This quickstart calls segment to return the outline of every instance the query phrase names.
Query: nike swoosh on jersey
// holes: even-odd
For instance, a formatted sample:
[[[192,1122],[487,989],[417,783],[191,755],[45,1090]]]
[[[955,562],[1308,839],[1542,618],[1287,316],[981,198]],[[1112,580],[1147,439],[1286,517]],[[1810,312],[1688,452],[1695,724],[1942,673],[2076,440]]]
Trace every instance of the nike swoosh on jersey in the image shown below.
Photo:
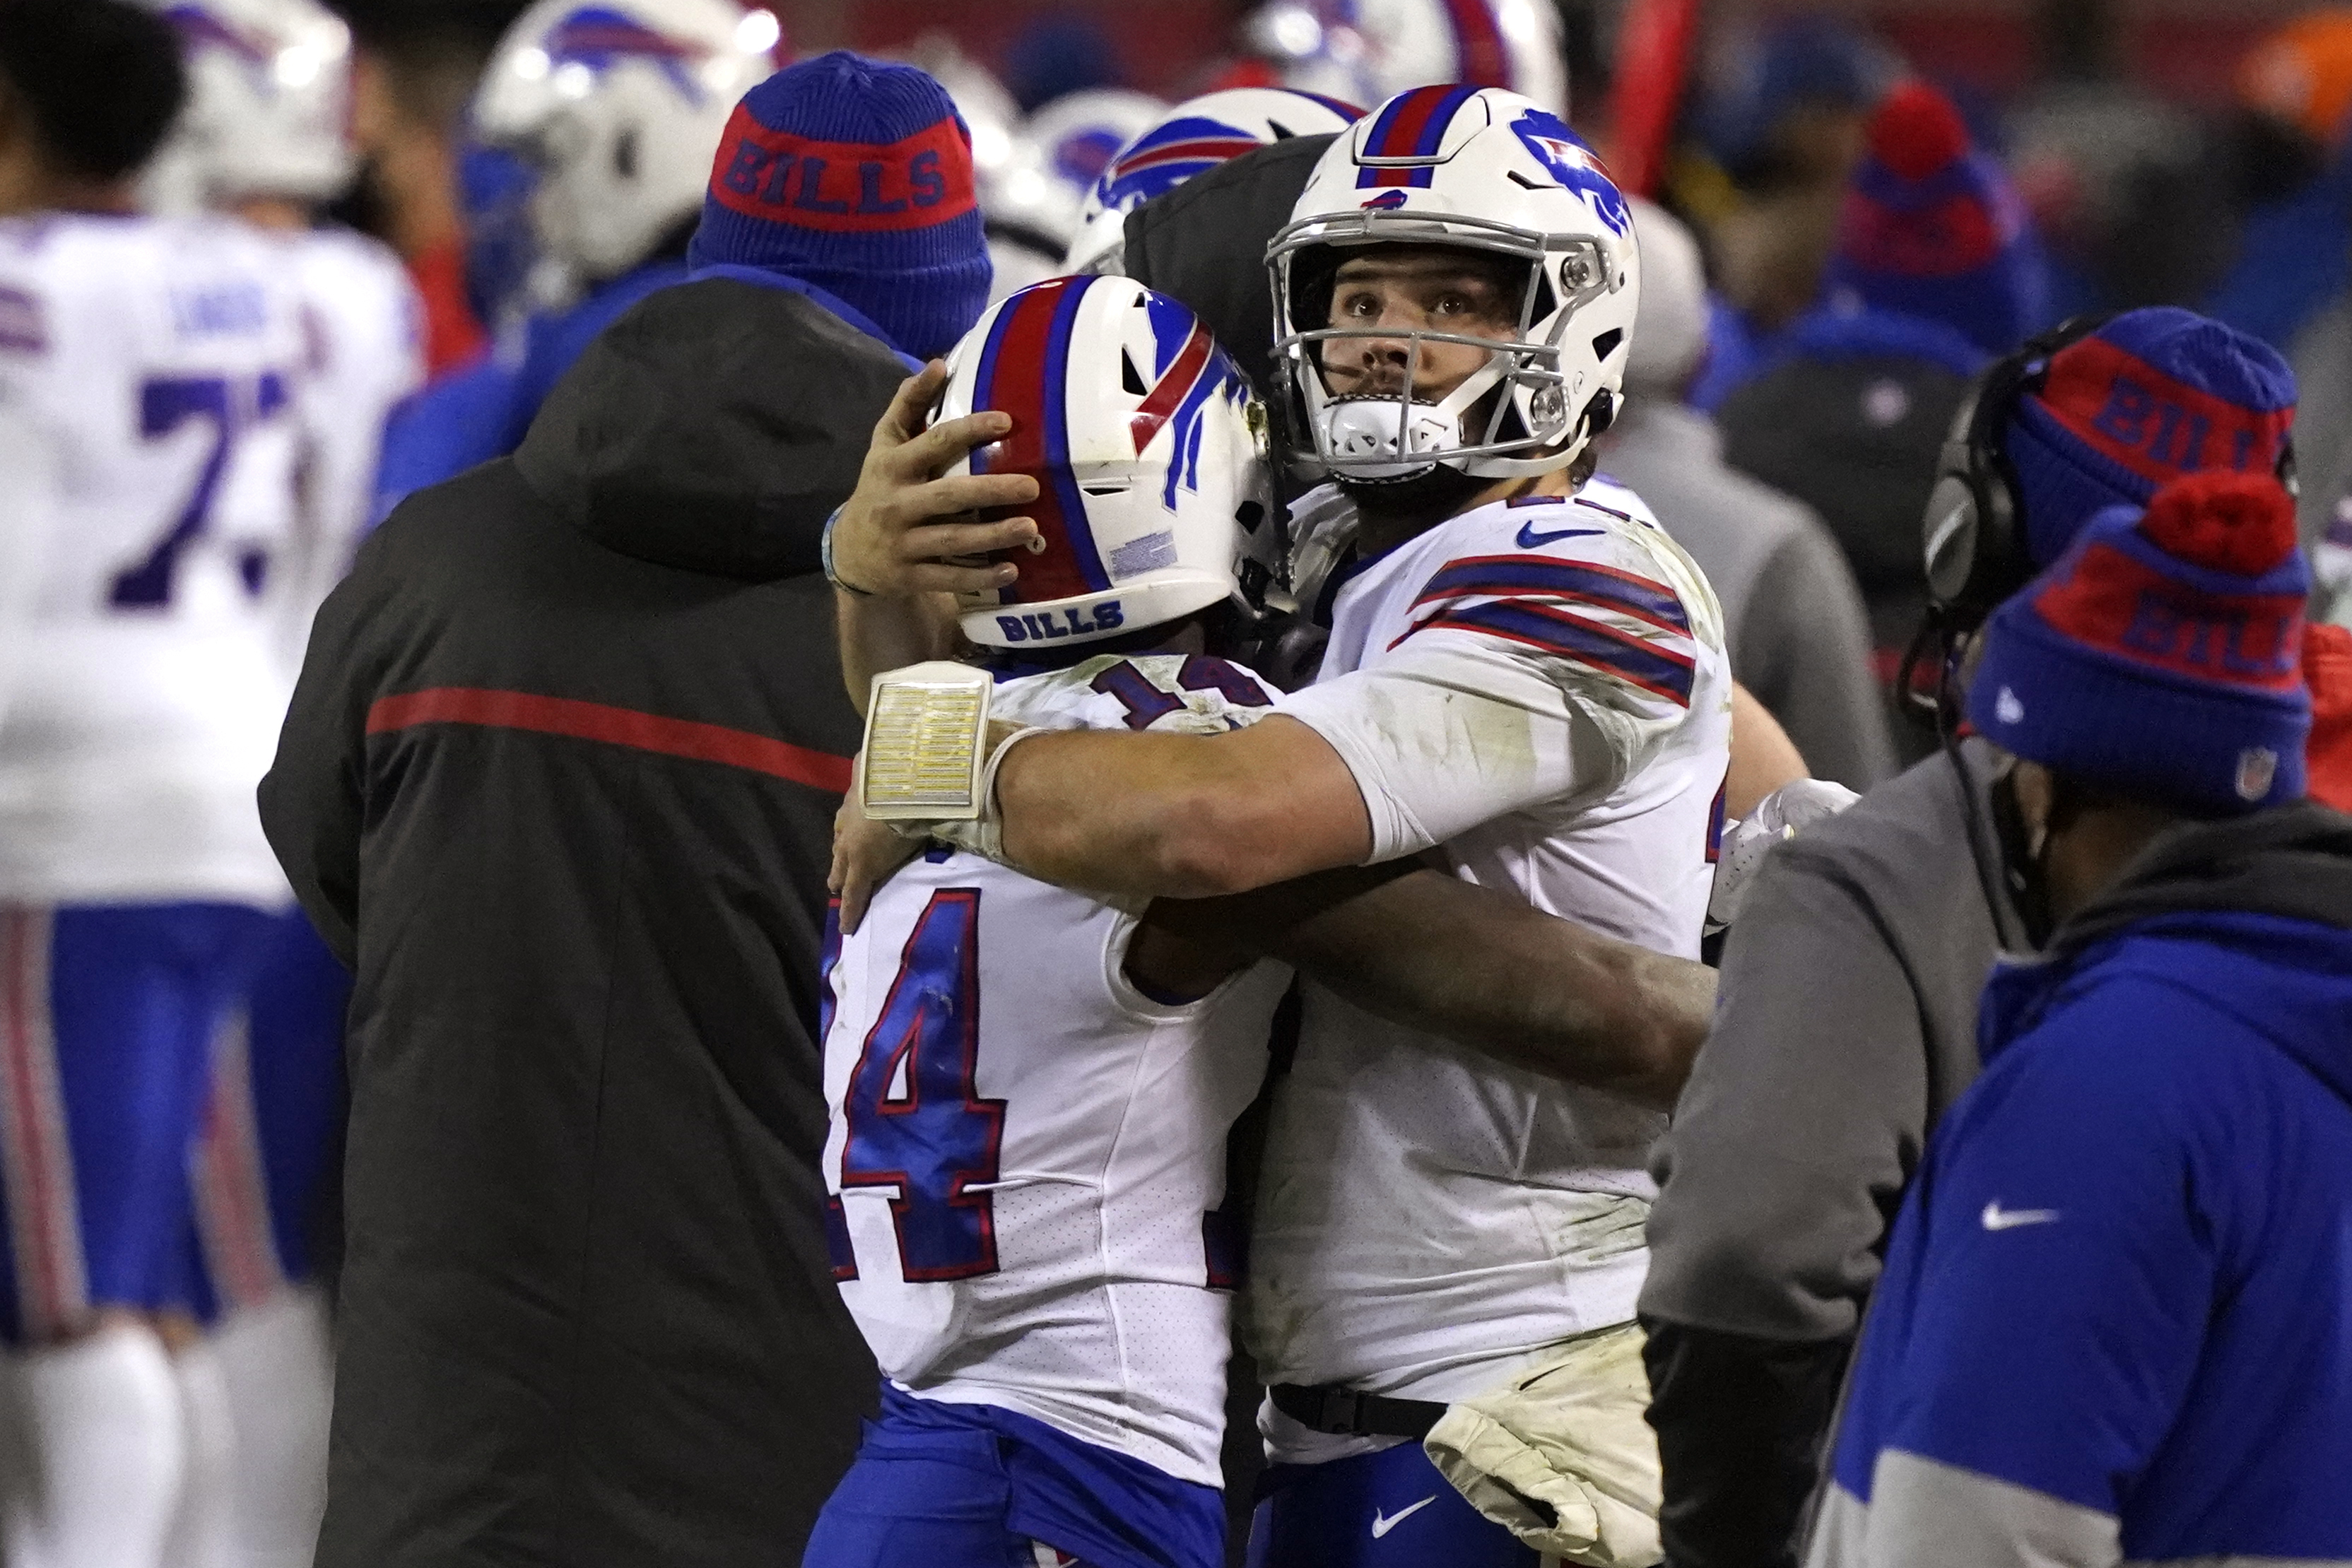
[[[1542,545],[1571,538],[1598,536],[1606,530],[1591,528],[1538,531],[1532,523],[1523,524],[1517,535],[1517,547],[1523,549],[1533,549]]]
[[[2060,1218],[2059,1211],[2053,1209],[2002,1210],[1998,1199],[1988,1202],[1980,1215],[1980,1221],[1985,1230],[1996,1232],[2022,1226],[2054,1222]]]
[[[1376,1540],[1382,1538],[1406,1519],[1436,1500],[1436,1495],[1433,1494],[1401,1511],[1393,1516],[1385,1515],[1377,1506],[1370,1531],[1372,1538]]]

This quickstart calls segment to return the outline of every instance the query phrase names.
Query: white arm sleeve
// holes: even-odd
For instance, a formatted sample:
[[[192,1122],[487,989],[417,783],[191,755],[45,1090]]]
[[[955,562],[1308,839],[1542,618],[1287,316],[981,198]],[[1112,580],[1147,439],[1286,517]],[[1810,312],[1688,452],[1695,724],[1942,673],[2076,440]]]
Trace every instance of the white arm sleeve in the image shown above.
[[[1681,704],[1643,692],[1570,657],[1468,632],[1434,628],[1420,632],[1375,665],[1315,685],[1280,699],[1275,710],[1307,725],[1332,745],[1350,769],[1371,817],[1374,862],[1420,852],[1501,815],[1548,807],[1568,813],[1606,799],[1684,718]]]

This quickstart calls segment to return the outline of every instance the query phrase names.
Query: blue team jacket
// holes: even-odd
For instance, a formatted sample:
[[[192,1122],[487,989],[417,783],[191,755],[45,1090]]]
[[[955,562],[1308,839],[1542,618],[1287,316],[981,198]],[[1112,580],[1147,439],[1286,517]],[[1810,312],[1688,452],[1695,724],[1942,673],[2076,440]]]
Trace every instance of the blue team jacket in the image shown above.
[[[1939,1126],[1899,1218],[1868,1322],[1808,1561],[1817,1568],[2290,1560],[2352,1563],[2352,818],[2301,805],[2168,835],[2038,960],[1998,967],[1986,992],[1979,1032],[1987,1070]]]

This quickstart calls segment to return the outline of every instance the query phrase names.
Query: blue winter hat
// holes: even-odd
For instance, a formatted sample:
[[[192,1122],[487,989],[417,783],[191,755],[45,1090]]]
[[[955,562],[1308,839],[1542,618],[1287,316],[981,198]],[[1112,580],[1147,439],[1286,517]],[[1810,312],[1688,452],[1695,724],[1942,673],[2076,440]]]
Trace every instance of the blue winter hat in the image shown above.
[[[992,273],[975,190],[968,130],[940,84],[913,67],[835,51],[778,71],[744,95],[721,138],[689,263],[696,267],[739,265],[782,274],[831,294],[866,316],[904,352],[926,359],[950,349],[984,310]]]
[[[1913,80],[1889,92],[1867,125],[1868,148],[1850,184],[1827,277],[1832,287],[1851,289],[1872,308],[1946,323],[1989,354],[2004,354],[2042,323],[2048,295],[2047,263],[2026,222],[2023,204],[1997,162],[1972,149],[1966,125],[1948,98],[1931,86]]]
[[[2028,552],[2037,567],[2055,561],[2087,520],[2110,507],[2146,507],[2159,486],[2182,475],[2210,469],[2270,475],[2280,474],[2297,401],[2294,376],[2284,360],[2266,344],[2221,323],[2179,308],[2158,307],[2128,311],[2052,355],[2038,388],[2021,397],[2001,436],[2001,448],[2017,477]]]
[[[2312,706],[2300,664],[2309,575],[2297,544],[2293,501],[2271,476],[2207,471],[2171,481],[2146,509],[2111,507],[2092,520],[2063,558],[1991,614],[1967,706],[1977,731],[2015,755],[2200,817],[2229,815],[2303,798]]]

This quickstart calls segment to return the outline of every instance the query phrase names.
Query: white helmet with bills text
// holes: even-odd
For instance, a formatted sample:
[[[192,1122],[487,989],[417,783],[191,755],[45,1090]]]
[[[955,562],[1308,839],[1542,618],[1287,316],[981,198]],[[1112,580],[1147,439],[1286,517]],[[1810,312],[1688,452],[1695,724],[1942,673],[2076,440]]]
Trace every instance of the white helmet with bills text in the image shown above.
[[[1639,259],[1628,203],[1587,146],[1552,113],[1507,90],[1425,86],[1398,95],[1367,116],[1320,158],[1288,224],[1269,245],[1278,358],[1294,402],[1292,424],[1308,442],[1300,451],[1342,479],[1378,483],[1414,479],[1439,465],[1486,479],[1544,475],[1569,465],[1615,416],[1639,296]],[[1498,340],[1433,330],[1330,326],[1334,276],[1350,250],[1391,244],[1460,247],[1513,259],[1527,267],[1515,334]],[[1406,344],[1408,371],[1401,393],[1333,394],[1321,370],[1324,344],[1349,339]],[[1493,350],[1486,362],[1440,401],[1415,393],[1412,378],[1422,343],[1463,343]]]
[[[155,0],[154,6],[179,36],[188,86],[185,108],[143,180],[143,204],[157,211],[191,212],[248,197],[273,197],[316,204],[331,201],[350,183],[356,163],[349,138],[352,72],[350,31],[340,18],[313,0]]]
[[[1124,215],[1137,206],[1240,154],[1294,137],[1333,133],[1346,129],[1363,110],[1339,99],[1286,88],[1236,88],[1206,94],[1177,105],[1122,147],[1087,193],[1082,215],[1084,229],[1064,263],[1066,271],[1111,270],[1123,246]]]
[[[1254,614],[1285,556],[1270,506],[1263,415],[1246,379],[1188,308],[1123,277],[1055,277],[1015,293],[985,314],[952,353],[940,418],[993,409],[1013,416],[1012,434],[977,451],[950,473],[1028,473],[1039,483],[1039,498],[1007,514],[1033,517],[1041,533],[1034,553],[1013,555],[1021,575],[1009,588],[965,598],[960,622],[971,642],[996,647],[1095,643],[1172,621],[1226,601]]]
[[[719,141],[738,99],[780,63],[781,27],[772,13],[722,0],[541,0],[511,26],[485,74],[472,108],[474,133],[482,142],[517,152],[539,172],[532,216],[543,251],[585,281],[601,281],[632,270],[700,210]]]

